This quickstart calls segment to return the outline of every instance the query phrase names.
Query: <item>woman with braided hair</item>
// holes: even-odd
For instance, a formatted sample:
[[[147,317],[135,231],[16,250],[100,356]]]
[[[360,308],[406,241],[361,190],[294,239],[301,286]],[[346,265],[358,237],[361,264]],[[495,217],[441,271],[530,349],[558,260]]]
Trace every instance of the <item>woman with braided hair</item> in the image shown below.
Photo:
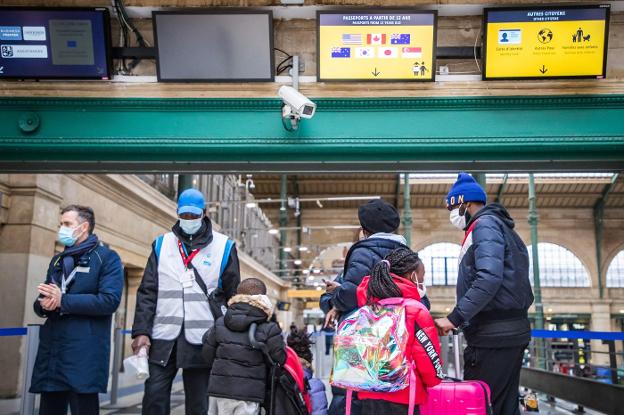
[[[364,278],[357,290],[358,303],[360,307],[374,304],[383,299],[398,297],[421,301],[425,293],[423,281],[425,271],[423,263],[415,252],[407,248],[400,248],[393,251],[374,266],[370,275]],[[419,413],[418,406],[425,403],[427,398],[426,388],[439,384],[443,376],[441,372],[440,347],[436,327],[427,307],[415,302],[405,302],[405,324],[409,335],[406,347],[406,357],[414,364],[416,379],[415,415]],[[374,392],[357,392],[362,405],[362,415],[405,414],[409,408],[409,387],[395,392],[380,393]]]

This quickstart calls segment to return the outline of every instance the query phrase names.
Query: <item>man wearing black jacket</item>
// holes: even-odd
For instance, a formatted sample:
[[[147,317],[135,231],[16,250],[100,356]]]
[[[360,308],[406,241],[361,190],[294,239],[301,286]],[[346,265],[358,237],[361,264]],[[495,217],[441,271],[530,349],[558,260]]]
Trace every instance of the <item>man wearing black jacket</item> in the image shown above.
[[[146,380],[142,411],[146,415],[169,414],[172,383],[179,369],[183,369],[184,394],[186,415],[205,415],[208,409],[207,392],[210,368],[201,355],[201,340],[203,335],[220,315],[220,310],[235,293],[240,280],[239,262],[235,245],[226,236],[212,230],[212,223],[205,213],[205,203],[202,193],[194,189],[188,189],[180,195],[178,203],[178,220],[170,233],[161,236],[154,241],[142,281],[137,292],[135,317],[132,332],[134,353],[138,353],[141,348],[148,348],[150,377]]]
[[[528,276],[529,262],[527,248],[514,229],[514,221],[503,206],[495,203],[486,205],[487,198],[484,191],[469,174],[461,173],[448,194],[447,201],[451,223],[459,229],[466,232],[460,253],[457,286],[457,305],[447,317],[435,320],[439,333],[444,336],[452,329],[462,327],[468,346],[464,353],[464,378],[485,381],[491,389],[494,415],[519,415],[518,393],[520,372],[524,351],[531,338],[528,310],[534,299]]]

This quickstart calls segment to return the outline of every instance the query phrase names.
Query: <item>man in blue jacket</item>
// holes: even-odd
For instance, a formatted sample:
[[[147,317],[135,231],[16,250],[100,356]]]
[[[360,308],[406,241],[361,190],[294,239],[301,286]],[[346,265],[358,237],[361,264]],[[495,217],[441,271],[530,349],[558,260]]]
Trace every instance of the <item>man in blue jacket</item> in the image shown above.
[[[360,206],[358,210],[358,216],[364,238],[353,245],[347,253],[342,278],[342,283],[328,281],[326,291],[331,294],[331,304],[333,308],[327,315],[326,321],[329,322],[339,316],[346,316],[358,308],[356,291],[363,278],[369,274],[374,265],[395,249],[407,246],[404,237],[395,233],[400,224],[399,214],[395,207],[381,199],[374,199]]]
[[[120,302],[124,278],[122,263],[117,253],[104,246],[93,233],[95,222],[93,210],[86,206],[70,205],[62,210],[58,241],[66,247],[61,253],[54,256],[50,263],[45,282],[38,286],[39,297],[34,304],[34,312],[47,320],[40,330],[40,342],[32,378],[30,393],[41,393],[40,415],[65,415],[69,405],[72,414],[99,414],[99,394],[107,391],[109,367],[111,319]]]
[[[459,271],[456,290],[458,303],[447,317],[435,320],[441,335],[445,335],[452,329],[462,327],[468,346],[464,353],[464,379],[483,380],[491,387],[494,415],[519,415],[518,394],[520,370],[525,349],[531,338],[528,310],[534,299],[528,276],[529,262],[527,248],[514,229],[514,221],[503,206],[496,203],[486,205],[487,198],[485,192],[469,174],[461,173],[447,195],[447,206],[450,211],[450,222],[465,233],[459,259]]]

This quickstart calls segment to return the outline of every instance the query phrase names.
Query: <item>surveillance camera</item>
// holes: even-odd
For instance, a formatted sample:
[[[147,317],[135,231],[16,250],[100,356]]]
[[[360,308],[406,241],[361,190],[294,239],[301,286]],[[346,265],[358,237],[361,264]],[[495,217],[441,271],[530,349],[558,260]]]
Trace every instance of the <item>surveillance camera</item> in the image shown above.
[[[316,109],[316,104],[295,89],[289,86],[283,86],[279,88],[278,94],[284,102],[285,106],[290,107],[287,115],[293,116],[297,118],[304,118],[309,119],[313,117]]]

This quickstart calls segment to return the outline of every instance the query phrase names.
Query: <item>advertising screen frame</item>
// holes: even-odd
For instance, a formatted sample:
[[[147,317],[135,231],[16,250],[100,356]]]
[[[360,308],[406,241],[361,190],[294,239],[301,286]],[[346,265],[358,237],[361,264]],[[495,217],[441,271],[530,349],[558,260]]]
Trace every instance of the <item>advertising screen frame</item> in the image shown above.
[[[482,47],[482,81],[512,80],[545,80],[568,79],[605,79],[607,70],[608,40],[609,34],[610,12],[611,9],[609,4],[581,5],[569,5],[564,4],[560,5],[535,6],[515,7],[492,7],[484,8],[482,19],[483,40]],[[487,77],[487,52],[488,40],[487,36],[488,32],[488,13],[494,11],[520,11],[543,10],[560,10],[562,9],[606,9],[605,24],[605,32],[602,69],[602,75],[578,75],[556,76],[536,76],[526,77],[522,76],[508,77]]]
[[[273,12],[270,10],[266,10],[250,9],[252,10],[238,9],[225,10],[219,9],[180,9],[178,10],[162,10],[152,11],[152,20],[154,40],[154,47],[156,59],[156,64],[157,78],[158,82],[207,83],[225,83],[248,82],[275,82],[275,60],[274,37],[275,37],[273,19]],[[164,79],[161,77],[158,41],[157,21],[156,16],[159,15],[246,15],[250,15],[255,14],[266,15],[269,20],[270,77],[264,78],[211,78],[171,79]]]
[[[51,76],[47,75],[41,76],[1,76],[0,80],[20,79],[29,80],[87,80],[110,81],[113,75],[112,48],[111,31],[110,14],[109,10],[105,7],[47,7],[25,6],[0,6],[0,11],[35,11],[40,12],[53,11],[68,12],[77,11],[100,12],[103,20],[105,60],[106,62],[106,76]]]
[[[375,83],[394,82],[435,82],[437,71],[437,40],[438,10],[425,10],[395,9],[374,8],[376,9],[355,9],[317,10],[316,19],[317,38],[316,43],[317,63],[316,61],[317,79],[318,82],[371,82]],[[340,79],[336,78],[322,78],[320,70],[320,27],[320,16],[324,14],[376,14],[374,13],[386,14],[384,13],[407,14],[425,14],[433,16],[432,60],[432,75],[431,79],[409,79],[405,78],[389,79],[351,78]]]

